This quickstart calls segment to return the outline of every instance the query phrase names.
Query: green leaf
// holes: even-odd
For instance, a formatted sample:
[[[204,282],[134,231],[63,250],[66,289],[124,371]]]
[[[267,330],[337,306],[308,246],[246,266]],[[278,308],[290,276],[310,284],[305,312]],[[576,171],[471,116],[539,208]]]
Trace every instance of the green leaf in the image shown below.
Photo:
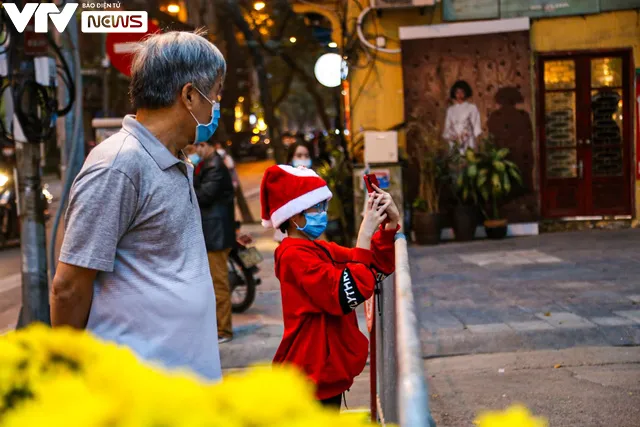
[[[495,169],[500,172],[504,172],[505,170],[505,163],[502,162],[502,161],[495,160],[492,164]]]
[[[465,154],[466,159],[470,162],[474,162],[476,161],[476,157],[474,151],[468,148]]]
[[[462,187],[464,178],[463,175],[459,175],[457,179],[457,185],[458,187]]]
[[[474,178],[477,174],[477,167],[474,163],[473,165],[470,165],[467,170],[467,173],[470,178]]]
[[[465,201],[467,200],[469,195],[469,191],[468,188],[464,188],[462,196],[463,200]]]
[[[489,201],[490,197],[490,195],[488,189],[486,187],[481,190],[481,195],[485,201]]]
[[[484,174],[479,174],[477,179],[476,184],[478,188],[483,187],[487,181],[487,175],[486,173]]]
[[[504,174],[503,177],[503,185],[504,191],[506,194],[510,193],[511,189],[511,183],[508,174]]]
[[[503,160],[504,163],[511,168],[519,169],[518,168],[518,167],[514,162],[504,159],[506,160]]]
[[[509,169],[509,175],[520,185],[524,184],[523,183],[520,173],[515,169]]]
[[[502,160],[503,159],[508,155],[510,150],[507,148],[501,148],[497,153],[497,157]]]
[[[502,187],[502,186],[499,175],[494,173],[491,178],[494,191],[501,191]]]

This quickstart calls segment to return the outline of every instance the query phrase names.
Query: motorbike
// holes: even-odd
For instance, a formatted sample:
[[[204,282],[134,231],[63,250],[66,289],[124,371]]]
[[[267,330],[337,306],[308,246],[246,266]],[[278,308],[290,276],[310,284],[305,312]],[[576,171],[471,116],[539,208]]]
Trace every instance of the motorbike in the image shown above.
[[[0,163],[0,248],[9,242],[19,239],[20,235],[20,223],[18,215],[18,211],[15,182],[14,177],[14,169],[12,166],[15,162],[15,150],[13,146],[6,146],[2,148],[2,157]],[[49,212],[48,207],[51,203],[53,198],[46,183],[42,189],[41,196],[43,204],[45,207],[45,220],[49,219]]]
[[[253,242],[252,238],[247,235],[242,235],[237,238],[237,244],[230,252],[228,260],[228,271],[231,294],[232,312],[237,313],[245,312],[253,304],[256,294],[256,286],[261,285],[261,280],[257,275],[259,270],[258,265],[263,259],[259,251],[254,247],[250,247]],[[237,222],[236,230],[240,229]]]

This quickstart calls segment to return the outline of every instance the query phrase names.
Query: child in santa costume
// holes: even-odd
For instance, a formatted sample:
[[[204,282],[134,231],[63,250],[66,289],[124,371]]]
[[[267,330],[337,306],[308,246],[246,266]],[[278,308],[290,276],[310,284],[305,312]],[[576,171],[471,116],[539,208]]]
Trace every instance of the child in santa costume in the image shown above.
[[[316,239],[324,232],[327,224],[326,204],[332,195],[324,180],[311,170],[276,164],[265,171],[261,186],[262,224],[266,227],[275,227],[287,232],[287,236],[275,252],[275,273],[281,285],[284,325],[284,336],[274,358],[274,363],[290,363],[301,369],[316,386],[316,398],[326,405],[340,409],[342,394],[351,387],[354,379],[364,368],[368,355],[368,340],[360,331],[354,309],[372,296],[375,286],[394,271],[394,237],[399,228],[399,212],[390,195],[376,188],[376,193],[369,194],[362,225],[359,232],[356,248],[350,249]],[[388,224],[382,225],[388,217]]]

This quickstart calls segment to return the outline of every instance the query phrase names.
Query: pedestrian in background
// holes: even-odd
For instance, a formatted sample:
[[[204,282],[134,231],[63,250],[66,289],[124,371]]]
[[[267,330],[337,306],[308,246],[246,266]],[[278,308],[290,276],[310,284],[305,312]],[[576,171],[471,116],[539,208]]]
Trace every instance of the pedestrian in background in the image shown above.
[[[284,336],[274,358],[274,364],[288,363],[299,367],[316,386],[316,398],[324,405],[340,408],[343,393],[351,387],[354,379],[364,368],[368,355],[368,343],[358,326],[355,308],[373,295],[375,284],[394,272],[394,237],[399,228],[399,212],[390,195],[378,189],[370,195],[355,250],[330,243],[316,240],[324,231],[327,225],[327,202],[333,196],[325,182],[313,170],[277,165],[266,169],[261,186],[262,224],[267,227],[275,227],[287,232],[288,236],[275,251],[275,272],[281,286],[284,327]],[[381,225],[387,217],[391,221],[385,226]]]
[[[140,43],[133,59],[131,70],[130,97],[137,114],[125,116],[121,130],[93,149],[73,184],[66,216],[66,228],[58,266],[51,288],[51,319],[53,327],[66,326],[88,330],[100,338],[129,347],[142,358],[159,362],[167,367],[189,369],[206,379],[221,379],[216,320],[216,305],[198,204],[193,187],[193,169],[181,152],[190,143],[207,141],[215,131],[219,118],[219,106],[216,101],[221,91],[226,68],[225,60],[217,48],[198,33],[170,32],[150,36]]]
[[[297,141],[288,147],[286,163],[294,167],[303,167],[311,169],[313,165],[310,146],[306,142],[302,141]]]
[[[203,230],[216,300],[216,307],[218,334],[218,343],[229,342],[233,338],[232,325],[232,311],[227,262],[229,254],[236,241],[234,190],[231,176],[222,157],[216,149],[213,141],[196,144],[197,152],[201,160],[198,165],[194,183],[195,191],[201,211]]]
[[[238,175],[236,170],[235,163],[230,153],[228,153],[224,146],[221,142],[216,140],[214,144],[214,147],[219,156],[221,157],[231,176],[234,189],[238,189],[240,183]]]

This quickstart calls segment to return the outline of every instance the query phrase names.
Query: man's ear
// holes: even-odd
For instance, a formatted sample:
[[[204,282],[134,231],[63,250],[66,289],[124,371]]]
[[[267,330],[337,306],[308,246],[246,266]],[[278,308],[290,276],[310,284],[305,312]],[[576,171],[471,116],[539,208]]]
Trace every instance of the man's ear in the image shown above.
[[[187,109],[192,110],[193,106],[193,95],[194,89],[192,83],[191,84],[190,82],[185,84],[182,88],[181,93],[181,99],[187,108]]]

